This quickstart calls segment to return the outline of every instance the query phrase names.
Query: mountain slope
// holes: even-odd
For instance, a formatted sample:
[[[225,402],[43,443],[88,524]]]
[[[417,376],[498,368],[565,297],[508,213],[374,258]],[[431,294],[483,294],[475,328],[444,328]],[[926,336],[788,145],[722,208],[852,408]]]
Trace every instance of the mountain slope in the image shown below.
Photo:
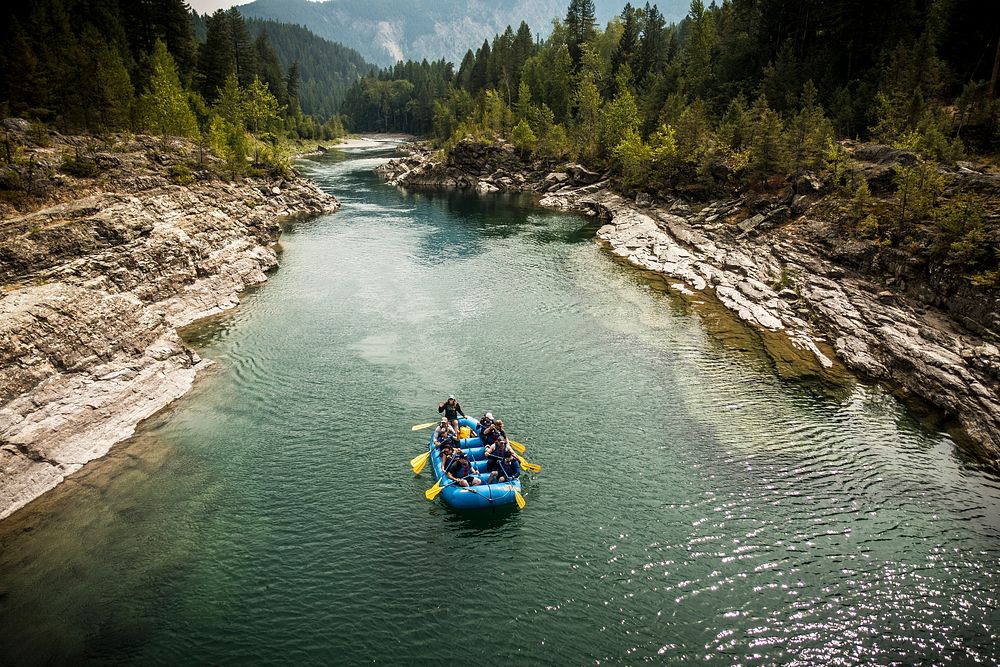
[[[322,37],[345,44],[357,50],[370,62],[388,66],[402,59],[446,59],[458,63],[467,49],[478,47],[483,41],[511,25],[515,28],[523,19],[536,34],[546,35],[550,31],[552,19],[565,17],[568,0],[413,0],[403,3],[392,0],[329,0],[325,2],[312,2],[308,0],[257,0],[238,7],[244,16],[304,25]],[[596,0],[596,19],[601,26],[620,12],[626,0]],[[658,4],[668,21],[679,21],[687,13],[688,0],[667,0]]]
[[[361,75],[371,72],[374,68],[356,50],[320,37],[302,26],[256,19],[248,19],[247,24],[254,37],[264,30],[282,65],[286,70],[295,62],[299,63],[301,81],[298,98],[302,111],[322,121],[337,113],[346,91]]]

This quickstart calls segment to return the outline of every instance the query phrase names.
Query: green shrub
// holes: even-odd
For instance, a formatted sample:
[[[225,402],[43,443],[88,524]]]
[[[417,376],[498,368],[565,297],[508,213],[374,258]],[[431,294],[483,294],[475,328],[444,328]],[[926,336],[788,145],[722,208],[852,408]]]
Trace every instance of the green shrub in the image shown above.
[[[98,165],[92,160],[80,159],[68,156],[63,158],[60,168],[61,171],[72,176],[82,178],[88,178],[96,176],[98,172]]]
[[[185,164],[174,164],[169,169],[170,179],[174,184],[184,186],[189,185],[195,181],[191,169]]]

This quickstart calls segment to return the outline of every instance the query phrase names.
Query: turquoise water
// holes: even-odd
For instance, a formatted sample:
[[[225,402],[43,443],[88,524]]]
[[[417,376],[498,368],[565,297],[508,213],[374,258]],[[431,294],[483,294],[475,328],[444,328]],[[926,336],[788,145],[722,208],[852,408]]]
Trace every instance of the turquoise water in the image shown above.
[[[380,184],[371,171],[380,153],[345,152],[303,164],[306,172],[344,201],[342,212],[297,223],[282,236],[282,267],[232,315],[190,332],[192,344],[217,364],[175,408],[148,423],[140,436],[0,526],[0,663],[424,664],[450,661],[527,664],[886,664],[998,662],[998,567],[1000,561],[1000,481],[963,459],[948,436],[921,424],[882,388],[861,384],[826,393],[780,379],[757,350],[738,351],[705,328],[699,316],[594,245],[590,219],[538,210],[517,199],[403,192]],[[525,482],[527,508],[464,515],[423,499],[430,475],[413,478],[406,463],[424,449],[426,432],[410,433],[409,425],[434,419],[436,402],[454,392],[469,413],[496,412],[544,471]]]

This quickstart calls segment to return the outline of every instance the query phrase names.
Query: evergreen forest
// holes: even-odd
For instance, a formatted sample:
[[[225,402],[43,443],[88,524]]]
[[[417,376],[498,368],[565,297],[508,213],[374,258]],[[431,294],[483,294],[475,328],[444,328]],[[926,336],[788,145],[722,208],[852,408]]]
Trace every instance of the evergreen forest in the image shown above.
[[[329,140],[344,134],[336,108],[346,87],[369,68],[355,52],[316,37],[303,28],[262,21],[248,22],[234,9],[200,17],[192,13],[184,0],[43,0],[4,7],[0,59],[0,114],[21,117],[66,133],[81,132],[99,134],[121,130],[191,138],[222,156],[234,176],[244,171],[248,158],[256,162],[287,164],[286,139]]]
[[[407,132],[431,136],[445,147],[465,137],[508,140],[526,155],[553,160],[578,159],[594,167],[613,169],[627,185],[654,189],[766,182],[769,178],[820,165],[837,150],[836,139],[871,140],[905,147],[937,159],[953,160],[967,153],[995,153],[1000,145],[1000,109],[996,101],[1000,4],[961,0],[905,0],[877,3],[854,0],[723,0],[721,4],[692,0],[686,19],[669,25],[655,4],[625,5],[618,16],[603,27],[596,24],[593,0],[571,0],[565,15],[542,40],[524,22],[469,50],[457,67],[447,62],[404,62],[361,79],[348,91],[342,110],[351,130]]]

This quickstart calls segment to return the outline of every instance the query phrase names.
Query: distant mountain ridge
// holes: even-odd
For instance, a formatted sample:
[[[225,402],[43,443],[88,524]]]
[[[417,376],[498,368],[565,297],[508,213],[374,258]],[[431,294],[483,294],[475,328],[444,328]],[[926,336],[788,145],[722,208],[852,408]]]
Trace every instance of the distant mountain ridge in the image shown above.
[[[515,28],[523,19],[535,34],[545,35],[550,32],[552,19],[565,17],[568,0],[411,0],[405,3],[391,0],[328,0],[322,3],[303,0],[256,0],[237,9],[245,16],[303,25],[322,37],[355,48],[368,62],[388,66],[399,60],[444,59],[458,63],[468,48],[475,49],[486,39],[503,30],[508,24]],[[595,0],[597,22],[602,25],[622,11],[626,0]],[[690,0],[665,0],[657,3],[668,22],[679,21],[687,12]]]

